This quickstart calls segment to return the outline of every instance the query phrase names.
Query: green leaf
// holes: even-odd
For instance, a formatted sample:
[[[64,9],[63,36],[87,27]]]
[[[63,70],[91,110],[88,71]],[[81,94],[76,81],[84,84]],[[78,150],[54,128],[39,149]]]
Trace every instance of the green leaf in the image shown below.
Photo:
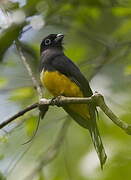
[[[39,175],[38,180],[45,180],[44,176],[42,172],[40,172]]]
[[[129,20],[125,20],[121,25],[114,33],[115,36],[117,37],[121,37],[125,35],[126,38],[126,34],[128,37],[130,32],[131,26],[131,21]]]
[[[4,136],[0,136],[0,142],[3,143],[7,143],[8,142],[8,138],[5,134]]]
[[[71,45],[67,47],[66,52],[67,56],[71,58],[69,59],[73,59],[73,61],[80,62],[84,59],[86,52],[87,54],[87,49],[86,49],[81,45],[75,44],[71,44]]]
[[[37,123],[37,121],[36,116],[31,116],[33,117],[28,118],[26,122],[25,123],[26,127],[25,125],[26,129],[26,131],[28,136],[32,136],[34,133],[36,129]]]
[[[131,8],[126,7],[128,8],[120,7],[114,7],[116,8],[112,8],[112,10],[113,14],[119,17],[127,16],[131,15]]]
[[[131,65],[128,65],[125,69],[125,75],[131,75]]]
[[[32,98],[34,93],[32,92],[34,92],[33,89],[34,88],[28,87],[22,87],[24,88],[17,89],[11,92],[11,95],[10,100],[17,101],[23,100],[23,101],[29,98]]]
[[[0,160],[3,160],[4,158],[4,154],[0,154]]]
[[[0,77],[0,88],[4,88],[7,84],[8,82],[6,78],[4,77]]]
[[[2,173],[1,171],[0,173],[0,180],[6,180],[6,179]]]
[[[3,57],[5,53],[12,44],[14,40],[16,40],[18,38],[19,34],[22,29],[24,25],[24,23],[20,25],[16,25],[14,24],[4,31],[0,36],[0,61],[4,60],[3,59]]]

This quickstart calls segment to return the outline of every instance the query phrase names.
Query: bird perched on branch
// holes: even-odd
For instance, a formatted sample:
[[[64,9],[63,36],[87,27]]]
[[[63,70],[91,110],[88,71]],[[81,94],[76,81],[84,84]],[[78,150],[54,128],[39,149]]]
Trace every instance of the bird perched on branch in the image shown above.
[[[62,43],[64,36],[63,34],[51,34],[46,37],[45,37],[41,43],[40,48],[41,59],[40,72],[41,70],[40,77],[43,86],[47,88],[50,93],[55,97],[61,95],[69,97],[89,97],[93,94],[91,89],[87,80],[76,65],[64,54],[63,49]],[[64,110],[80,125],[85,128],[89,130],[91,137],[93,143],[97,153],[100,161],[101,167],[102,169],[107,157],[102,143],[102,142],[98,129],[96,121],[96,109],[95,105],[91,104],[90,105],[84,104],[69,104],[63,106]]]

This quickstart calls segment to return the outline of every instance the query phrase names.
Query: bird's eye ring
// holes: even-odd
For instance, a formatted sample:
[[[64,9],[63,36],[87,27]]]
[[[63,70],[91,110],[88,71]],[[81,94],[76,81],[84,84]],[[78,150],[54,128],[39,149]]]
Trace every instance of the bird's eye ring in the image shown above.
[[[45,45],[47,45],[51,44],[51,40],[50,39],[46,39],[45,41]]]

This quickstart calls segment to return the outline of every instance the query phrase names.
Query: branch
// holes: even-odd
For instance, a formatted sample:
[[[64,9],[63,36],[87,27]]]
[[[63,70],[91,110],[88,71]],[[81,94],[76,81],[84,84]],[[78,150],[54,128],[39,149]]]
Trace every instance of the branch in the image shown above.
[[[128,134],[131,135],[131,125],[124,122],[119,119],[110,109],[106,104],[104,100],[104,97],[100,94],[96,92],[95,94],[90,97],[84,98],[67,97],[61,96],[56,97],[58,98],[52,99],[44,99],[44,98],[40,100],[40,104],[43,105],[53,105],[62,106],[66,104],[90,104],[90,103],[94,104],[99,107],[100,107],[103,112],[118,126],[122,129]]]
[[[1,129],[13,121],[19,117],[24,115],[25,113],[34,109],[37,107],[38,107],[38,103],[34,103],[36,104],[33,104],[20,111],[11,117],[0,124],[0,129]]]
[[[90,97],[81,98],[71,97],[58,96],[58,97],[52,99],[48,99],[42,98],[39,103],[36,103],[30,106],[29,106],[23,110],[17,113],[13,116],[2,123],[0,125],[0,129],[2,128],[17,118],[21,116],[27,112],[38,107],[40,110],[44,112],[44,115],[47,112],[48,108],[48,106],[53,105],[61,106],[61,107],[67,104],[89,104],[91,103],[101,108],[102,111],[118,126],[126,132],[126,133],[131,135],[131,125],[124,122],[119,119],[110,109],[106,104],[104,100],[104,97],[100,94],[96,92]]]
[[[22,49],[18,40],[15,42],[16,46],[16,47],[20,56],[21,60],[23,63],[31,79],[34,86],[35,87],[36,87],[37,92],[39,96],[39,99],[42,98],[42,89],[39,84],[38,82],[33,74],[33,73],[30,66],[27,61],[25,56],[24,55],[22,51]]]
[[[95,99],[94,100],[96,101],[96,105],[100,107],[103,112],[114,122],[117,126],[124,130],[127,134],[131,135],[131,124],[128,124],[120,120],[110,109],[106,104],[104,100],[104,98],[101,94],[97,93],[95,93],[92,97],[94,96]]]
[[[88,104],[93,103],[92,95],[91,97],[85,97],[83,98],[79,97],[81,98],[77,97],[71,97],[59,96],[55,97],[57,98],[49,99],[44,98],[40,99],[40,100],[39,106],[45,105],[49,105],[47,106],[52,105],[52,106],[54,105],[59,106],[63,106],[67,104]],[[96,96],[95,94],[94,96]]]

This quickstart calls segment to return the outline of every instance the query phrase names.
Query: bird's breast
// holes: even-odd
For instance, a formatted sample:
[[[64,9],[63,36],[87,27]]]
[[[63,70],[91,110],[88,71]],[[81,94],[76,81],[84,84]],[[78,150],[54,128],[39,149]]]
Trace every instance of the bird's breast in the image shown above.
[[[80,88],[71,80],[66,76],[57,71],[42,71],[40,77],[41,81],[43,86],[47,88],[50,93],[54,96],[65,95],[63,96],[72,97],[83,97],[83,94]],[[82,104],[75,105],[71,104],[70,106],[69,104],[70,109],[77,112],[77,113],[82,115],[84,117],[88,117],[89,119],[89,112],[87,106],[88,105]]]
[[[47,71],[43,72],[42,70],[41,77],[41,81],[44,86],[49,90],[49,92],[55,96],[61,95],[70,96],[79,97],[83,97],[83,94],[79,87],[72,81],[66,76],[57,71]]]

